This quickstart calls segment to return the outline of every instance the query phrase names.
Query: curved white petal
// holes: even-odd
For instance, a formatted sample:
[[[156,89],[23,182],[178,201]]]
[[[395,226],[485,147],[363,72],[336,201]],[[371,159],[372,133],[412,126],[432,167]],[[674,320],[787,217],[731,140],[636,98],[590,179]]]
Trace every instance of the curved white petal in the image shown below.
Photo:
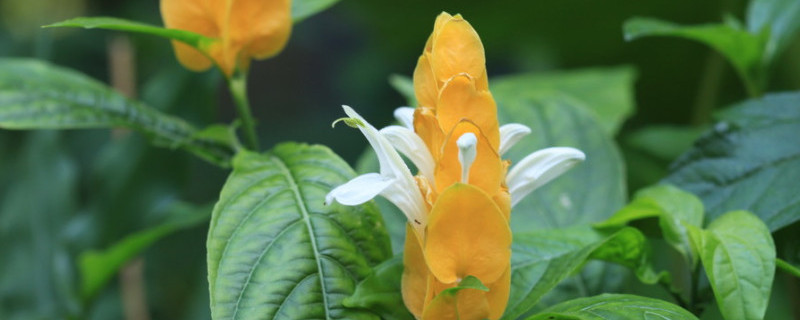
[[[362,204],[372,199],[383,191],[395,181],[389,178],[384,177],[377,173],[368,173],[357,177],[351,180],[346,183],[335,188],[326,195],[325,204],[328,205],[335,201],[344,205],[353,206]]]
[[[433,176],[435,165],[433,157],[422,139],[409,128],[398,126],[389,126],[380,130],[380,133],[389,140],[393,147],[412,161],[417,168],[428,181],[434,181]]]
[[[524,125],[516,123],[510,123],[500,127],[500,139],[499,154],[502,155],[506,152],[515,144],[525,136],[531,133],[531,129]]]
[[[399,107],[394,110],[394,116],[401,125],[412,130],[414,129],[413,122],[414,113],[415,109],[410,107]]]
[[[585,159],[585,154],[579,150],[567,147],[554,147],[540,150],[528,155],[512,168],[506,178],[511,198],[511,203],[512,207],[518,203],[527,195],[534,190],[559,176]]]
[[[343,105],[344,112],[352,119],[356,120],[358,128],[366,138],[375,151],[378,158],[380,169],[380,176],[384,179],[393,181],[379,193],[403,212],[414,227],[420,236],[424,235],[424,230],[427,223],[427,209],[421,193],[410,171],[390,142],[362,117],[350,107]]]

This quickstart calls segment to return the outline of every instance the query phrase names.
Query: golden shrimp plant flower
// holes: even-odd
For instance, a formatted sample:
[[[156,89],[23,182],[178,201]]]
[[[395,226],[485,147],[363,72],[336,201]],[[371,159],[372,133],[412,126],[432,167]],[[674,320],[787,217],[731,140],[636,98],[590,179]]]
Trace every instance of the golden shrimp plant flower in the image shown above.
[[[231,77],[236,70],[247,70],[252,59],[264,59],[275,55],[282,50],[288,39],[292,24],[290,12],[291,0],[161,0],[160,7],[163,19],[166,27],[194,32],[216,40],[201,51],[179,41],[173,41],[175,53],[180,63],[190,70],[201,71],[208,69],[215,63],[227,77]]]
[[[530,192],[555,178],[586,158],[578,149],[563,147],[546,148],[530,154],[508,170],[511,161],[501,159],[503,154],[531,130],[522,124],[498,125],[496,104],[489,90],[482,43],[472,26],[459,15],[453,16],[443,12],[436,20],[434,28],[414,72],[414,87],[419,106],[415,108],[401,107],[394,112],[400,124],[377,130],[351,108],[344,106],[348,124],[357,127],[366,137],[378,157],[381,172],[364,174],[332,190],[326,197],[327,204],[336,201],[345,205],[359,205],[380,194],[399,208],[408,219],[404,252],[404,272],[402,278],[402,296],[407,307],[417,319],[497,319],[501,317],[507,304],[510,285],[511,232],[509,222],[511,208]],[[458,290],[454,298],[440,298],[444,290],[455,287],[469,275],[478,278],[489,290],[468,289]],[[404,154],[420,171],[415,177],[399,155]]]

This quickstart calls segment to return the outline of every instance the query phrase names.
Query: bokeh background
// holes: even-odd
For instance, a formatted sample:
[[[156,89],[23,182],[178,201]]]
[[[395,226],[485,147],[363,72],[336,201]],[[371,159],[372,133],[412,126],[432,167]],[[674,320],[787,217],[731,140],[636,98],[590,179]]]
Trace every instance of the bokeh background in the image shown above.
[[[684,24],[719,22],[726,13],[742,19],[747,1],[586,0],[492,1],[400,1],[346,0],[294,26],[289,44],[277,58],[253,63],[248,88],[264,149],[285,140],[325,144],[353,164],[367,145],[358,133],[343,126],[331,129],[331,121],[342,116],[340,104],[354,106],[378,128],[392,122],[392,110],[407,102],[387,81],[392,74],[410,76],[438,12],[462,13],[479,33],[485,46],[489,76],[626,65],[636,68],[634,95],[636,110],[616,138],[627,161],[629,192],[662,178],[670,161],[653,150],[687,147],[716,108],[747,98],[746,92],[729,63],[705,45],[674,38],[649,38],[627,43],[623,38],[622,23],[633,16],[649,16]],[[121,279],[100,292],[92,305],[84,307],[74,293],[78,280],[74,258],[84,250],[104,248],[126,236],[160,222],[180,203],[179,210],[202,210],[213,204],[228,172],[198,160],[187,153],[149,147],[142,137],[124,130],[44,131],[30,132],[0,130],[0,319],[123,319],[122,301],[131,289]],[[34,57],[79,70],[157,108],[185,118],[199,126],[232,121],[235,111],[222,78],[215,70],[195,74],[178,66],[168,41],[149,36],[97,30],[41,29],[42,25],[78,16],[113,16],[161,25],[158,1],[42,0],[0,0],[0,57]],[[205,256],[205,222],[162,239],[125,269],[134,277],[143,275],[150,319],[209,319]],[[800,90],[800,41],[795,41],[775,64],[768,88],[772,91]],[[675,128],[686,136],[643,151],[634,141],[639,128],[654,125]]]

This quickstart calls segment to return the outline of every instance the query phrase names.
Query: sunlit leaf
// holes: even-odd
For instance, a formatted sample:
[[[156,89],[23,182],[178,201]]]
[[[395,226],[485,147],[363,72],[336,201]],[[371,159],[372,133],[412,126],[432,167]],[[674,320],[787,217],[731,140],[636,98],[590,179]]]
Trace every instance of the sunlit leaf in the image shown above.
[[[800,93],[783,93],[770,95],[741,103],[717,115],[719,122],[696,142],[695,146],[672,165],[671,174],[664,180],[700,197],[706,209],[707,221],[712,220],[727,212],[735,210],[745,210],[755,213],[765,222],[772,232],[800,220],[800,204],[797,200],[797,182],[800,178],[800,144],[796,143],[800,126]]]
[[[658,218],[663,235],[666,241],[685,256],[692,265],[696,264],[697,252],[693,251],[687,230],[688,226],[702,227],[704,213],[702,203],[696,196],[670,185],[657,185],[639,191],[631,202],[599,226],[622,226],[632,221],[651,217]]]
[[[35,60],[7,58],[0,60],[0,129],[76,129],[125,127],[139,131],[149,138],[154,144],[171,148],[183,148],[209,161],[226,167],[234,148],[217,140],[196,136],[197,130],[184,120],[163,113],[136,101],[127,98],[105,85],[78,72]]]
[[[695,233],[694,237],[700,236],[701,259],[721,312],[728,319],[762,319],[767,307],[775,270],[775,261],[776,253],[774,244],[769,230],[758,217],[746,211],[732,211],[721,216],[715,220],[701,233]]]
[[[603,294],[598,296],[567,301],[551,307],[541,313],[528,318],[527,320],[644,320],[658,319],[685,320],[698,319],[694,315],[678,306],[662,300],[640,296],[619,294]]]
[[[234,158],[232,172],[222,191],[212,217],[207,245],[212,318],[217,319],[283,318],[302,319],[320,318],[333,319],[377,319],[375,315],[362,309],[351,309],[343,306],[343,300],[353,294],[359,281],[364,280],[372,271],[372,267],[389,258],[391,254],[388,238],[381,218],[373,203],[353,207],[338,205],[324,206],[324,197],[330,190],[354,177],[354,173],[345,162],[325,147],[285,143],[264,154],[243,151]]]

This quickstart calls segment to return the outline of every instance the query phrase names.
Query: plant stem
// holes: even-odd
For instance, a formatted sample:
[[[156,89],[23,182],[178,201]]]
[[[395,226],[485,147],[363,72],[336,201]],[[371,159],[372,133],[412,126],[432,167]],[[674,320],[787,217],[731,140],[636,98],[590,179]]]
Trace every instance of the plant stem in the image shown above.
[[[776,258],[776,267],[777,267],[785,272],[794,276],[800,278],[800,268],[798,268],[779,258]]]
[[[698,308],[699,301],[698,296],[699,286],[700,270],[700,266],[695,266],[692,271],[691,278],[691,283],[689,307],[689,311],[693,313],[698,316],[702,313],[702,309]]]
[[[237,72],[229,78],[228,81],[229,88],[236,106],[239,117],[240,118],[245,137],[245,142],[248,148],[252,150],[256,150],[259,148],[258,144],[258,140],[255,129],[255,122],[251,112],[249,101],[247,95],[247,90],[246,73],[241,72]]]

